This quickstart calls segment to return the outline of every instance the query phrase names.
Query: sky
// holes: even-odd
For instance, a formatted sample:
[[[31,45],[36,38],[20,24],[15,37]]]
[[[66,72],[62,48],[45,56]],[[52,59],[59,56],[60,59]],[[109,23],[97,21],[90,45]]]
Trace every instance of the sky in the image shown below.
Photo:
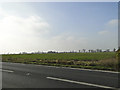
[[[8,53],[30,52],[43,51],[71,51],[75,50],[76,51],[84,49],[102,49],[104,50],[109,49],[113,50],[115,47],[117,50],[118,46],[118,3],[116,2],[4,2],[0,3],[0,39],[1,45],[0,52],[1,54]]]

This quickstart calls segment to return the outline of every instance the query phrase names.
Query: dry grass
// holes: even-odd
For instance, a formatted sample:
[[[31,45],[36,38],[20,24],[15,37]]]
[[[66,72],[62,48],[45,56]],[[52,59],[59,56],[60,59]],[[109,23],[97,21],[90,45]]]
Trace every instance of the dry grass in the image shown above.
[[[111,67],[119,65],[118,64],[118,60],[114,58],[110,58],[112,59],[107,59],[98,61],[98,63],[99,65]]]

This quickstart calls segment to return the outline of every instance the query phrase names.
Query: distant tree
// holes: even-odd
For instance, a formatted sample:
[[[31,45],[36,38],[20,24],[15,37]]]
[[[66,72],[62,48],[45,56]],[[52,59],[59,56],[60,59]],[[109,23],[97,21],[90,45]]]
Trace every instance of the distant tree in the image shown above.
[[[96,49],[96,52],[102,52],[102,50],[100,49]]]
[[[95,53],[97,51],[95,50],[91,50],[92,53]]]
[[[27,52],[22,52],[22,54],[27,54]]]
[[[117,50],[114,48],[113,51],[114,52]]]
[[[100,49],[100,52],[102,52],[102,49]]]
[[[54,51],[48,51],[48,53],[57,53]]]
[[[91,50],[89,51],[93,53],[93,50]]]
[[[100,52],[100,50],[98,49],[95,50],[98,52]]]
[[[92,50],[88,50],[90,54],[91,51]]]
[[[86,50],[87,49],[83,49],[84,54]]]
[[[107,49],[106,52],[110,52],[110,49]]]

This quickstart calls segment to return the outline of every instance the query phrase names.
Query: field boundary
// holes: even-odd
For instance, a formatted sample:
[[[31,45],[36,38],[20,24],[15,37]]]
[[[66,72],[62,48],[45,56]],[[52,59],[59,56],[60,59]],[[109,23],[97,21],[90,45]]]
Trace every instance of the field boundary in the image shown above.
[[[101,72],[114,73],[120,73],[120,72],[114,71],[101,70],[94,69],[90,69],[78,68],[66,67],[62,66],[64,67],[54,66],[42,65],[38,65],[34,64],[34,65],[39,66],[52,67],[56,68],[60,68],[71,69],[78,70],[91,71]],[[31,65],[33,65],[32,63]]]

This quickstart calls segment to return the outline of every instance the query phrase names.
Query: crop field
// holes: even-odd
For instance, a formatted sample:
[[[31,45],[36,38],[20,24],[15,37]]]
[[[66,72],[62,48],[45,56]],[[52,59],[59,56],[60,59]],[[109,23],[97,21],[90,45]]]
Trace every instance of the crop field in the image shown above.
[[[118,69],[117,70],[118,64],[118,60],[116,58],[116,52],[98,52],[94,53],[52,53],[36,54],[16,54],[2,55],[2,61],[5,62],[23,63],[28,64],[40,64],[44,65],[61,66],[69,67],[80,68],[84,68],[95,69],[110,70],[117,71]]]

